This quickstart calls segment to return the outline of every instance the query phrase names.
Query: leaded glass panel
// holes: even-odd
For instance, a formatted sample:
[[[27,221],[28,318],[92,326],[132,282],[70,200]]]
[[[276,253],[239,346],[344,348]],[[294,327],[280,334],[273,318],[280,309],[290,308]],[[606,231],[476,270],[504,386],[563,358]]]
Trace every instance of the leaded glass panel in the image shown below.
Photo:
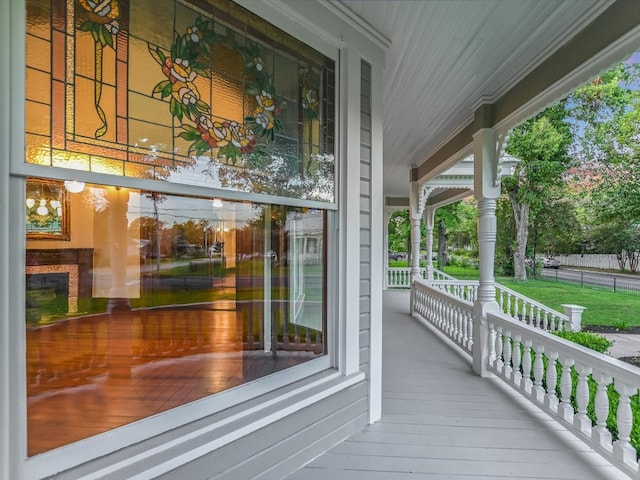
[[[334,62],[237,5],[229,2],[192,2],[185,0],[107,0],[98,4],[88,0],[65,1],[27,0],[26,162],[82,170],[321,201],[334,202],[334,175],[335,81]]]

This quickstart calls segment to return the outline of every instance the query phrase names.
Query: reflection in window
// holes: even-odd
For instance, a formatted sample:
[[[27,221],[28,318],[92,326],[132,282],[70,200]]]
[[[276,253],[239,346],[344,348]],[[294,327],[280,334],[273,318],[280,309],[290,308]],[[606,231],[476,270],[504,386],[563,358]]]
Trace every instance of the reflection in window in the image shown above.
[[[88,185],[78,193],[69,193],[68,210],[71,220],[68,240],[27,238],[26,267],[26,297],[28,453],[33,455],[139,420],[324,355],[326,351],[325,253],[326,219],[325,211],[206,198],[187,197],[110,186]]]
[[[329,202],[334,202],[335,62],[229,1],[207,1],[108,0],[96,3],[83,0],[27,0],[26,162],[72,169]]]

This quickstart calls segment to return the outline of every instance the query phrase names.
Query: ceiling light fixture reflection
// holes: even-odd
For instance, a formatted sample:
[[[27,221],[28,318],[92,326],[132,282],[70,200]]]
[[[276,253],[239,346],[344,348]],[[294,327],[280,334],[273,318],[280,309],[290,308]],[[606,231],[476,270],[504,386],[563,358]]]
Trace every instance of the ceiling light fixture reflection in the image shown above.
[[[212,202],[212,206],[215,208],[221,208],[223,205],[223,203],[221,199],[219,198],[214,198]]]
[[[83,191],[85,187],[85,183],[83,182],[72,180],[67,180],[64,182],[65,188],[66,190],[71,193],[79,193]]]

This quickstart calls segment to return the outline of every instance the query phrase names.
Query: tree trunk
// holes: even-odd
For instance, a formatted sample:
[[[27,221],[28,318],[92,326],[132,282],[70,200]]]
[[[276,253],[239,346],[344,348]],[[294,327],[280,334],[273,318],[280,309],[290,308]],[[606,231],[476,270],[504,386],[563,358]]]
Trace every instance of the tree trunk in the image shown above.
[[[516,240],[517,244],[514,253],[514,280],[521,281],[526,281],[527,277],[525,263],[527,240],[528,240],[529,209],[529,205],[518,203],[515,192],[509,192],[509,196],[513,208],[516,227]]]
[[[438,266],[441,271],[447,264],[447,256],[446,254],[447,250],[446,227],[443,220],[440,220],[438,224]]]

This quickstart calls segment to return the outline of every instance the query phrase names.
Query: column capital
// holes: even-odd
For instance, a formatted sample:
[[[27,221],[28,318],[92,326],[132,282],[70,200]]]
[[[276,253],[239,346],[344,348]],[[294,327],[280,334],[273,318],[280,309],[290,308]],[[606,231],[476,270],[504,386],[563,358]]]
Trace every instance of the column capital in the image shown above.
[[[476,132],[473,137],[474,175],[474,193],[476,198],[480,199],[484,197],[493,198],[498,198],[500,194],[499,158],[500,148],[497,134],[492,129],[484,128]]]

